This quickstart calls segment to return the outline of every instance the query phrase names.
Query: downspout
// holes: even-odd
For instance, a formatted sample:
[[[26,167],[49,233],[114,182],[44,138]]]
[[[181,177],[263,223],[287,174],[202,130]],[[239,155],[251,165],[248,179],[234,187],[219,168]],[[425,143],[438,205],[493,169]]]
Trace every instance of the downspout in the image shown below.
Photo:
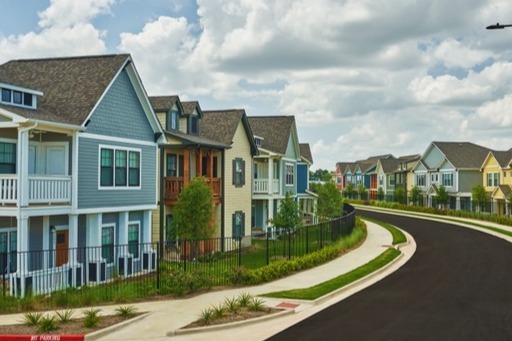
[[[225,149],[221,149],[221,172],[222,186],[221,205],[222,209],[221,210],[221,244],[221,251],[224,252],[225,250],[225,206],[226,186],[225,165]]]
[[[164,166],[165,149],[163,146],[159,146],[160,156],[160,191],[159,210],[160,214],[159,219],[159,223],[160,227],[159,232],[159,258],[162,259],[164,254],[164,247],[163,249],[164,243],[164,204],[165,176],[164,171],[165,167]]]

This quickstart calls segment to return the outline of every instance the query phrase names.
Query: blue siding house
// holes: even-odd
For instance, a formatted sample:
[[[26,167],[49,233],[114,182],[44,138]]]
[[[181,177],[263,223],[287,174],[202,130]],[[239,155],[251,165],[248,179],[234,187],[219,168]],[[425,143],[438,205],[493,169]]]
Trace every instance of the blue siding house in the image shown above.
[[[122,276],[130,276],[142,271],[154,268],[155,254],[150,245],[151,235],[152,212],[157,206],[157,151],[162,132],[130,55],[129,54],[45,59],[13,60],[0,66],[0,265],[7,269],[11,292],[24,296],[29,286],[34,294],[42,294],[72,286],[105,282],[116,272]]]

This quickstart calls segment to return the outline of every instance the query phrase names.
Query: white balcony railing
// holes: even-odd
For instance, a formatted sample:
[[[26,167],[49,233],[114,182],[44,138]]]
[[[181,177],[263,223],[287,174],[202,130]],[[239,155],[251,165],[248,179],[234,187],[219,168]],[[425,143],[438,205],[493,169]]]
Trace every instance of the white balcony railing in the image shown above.
[[[71,201],[71,176],[50,176],[38,175],[36,176],[29,176],[28,182],[29,190],[29,204],[38,204],[67,203]],[[17,179],[16,175],[0,175],[0,204],[11,204],[16,203],[18,199],[17,186]]]
[[[267,194],[269,193],[268,186],[268,179],[255,179],[254,182],[254,187],[253,192],[256,194]],[[277,179],[273,179],[272,182],[272,193],[274,194],[278,194],[279,192],[279,180]]]

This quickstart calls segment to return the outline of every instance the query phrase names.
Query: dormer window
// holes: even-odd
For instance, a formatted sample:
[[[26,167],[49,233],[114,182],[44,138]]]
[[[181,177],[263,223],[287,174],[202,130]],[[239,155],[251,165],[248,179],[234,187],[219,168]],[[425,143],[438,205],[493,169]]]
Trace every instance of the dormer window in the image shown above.
[[[255,139],[255,143],[257,147],[261,147],[262,145],[262,139],[256,138]]]
[[[198,134],[198,117],[196,116],[191,116],[190,131],[191,134]]]
[[[172,111],[168,113],[167,124],[166,130],[178,130],[179,128],[179,113],[175,111]]]
[[[36,108],[36,95],[41,95],[43,94],[36,91],[32,92],[31,90],[23,91],[23,89],[14,87],[12,90],[6,87],[2,87],[1,88],[2,84],[0,84],[1,89],[1,93],[0,102],[6,104],[19,106],[26,107],[34,109]]]

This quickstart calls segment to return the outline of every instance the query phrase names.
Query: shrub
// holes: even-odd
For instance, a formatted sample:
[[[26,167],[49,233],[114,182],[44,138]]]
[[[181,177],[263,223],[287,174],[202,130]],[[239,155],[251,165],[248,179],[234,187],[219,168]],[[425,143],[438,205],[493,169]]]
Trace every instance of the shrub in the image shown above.
[[[72,310],[65,310],[60,312],[58,311],[55,312],[55,313],[61,323],[67,323],[71,321],[74,313]]]
[[[264,304],[263,300],[262,300],[258,298],[253,298],[250,303],[249,306],[249,310],[254,311],[263,311],[267,310],[266,306]]]
[[[32,326],[37,326],[42,318],[43,316],[43,314],[39,312],[28,312],[23,315],[23,319],[22,321],[25,325]]]
[[[203,325],[209,325],[211,322],[213,318],[213,313],[214,313],[212,308],[207,308],[201,312],[199,320]]]
[[[240,308],[238,300],[235,298],[230,299],[225,297],[224,304],[225,309],[231,313],[237,314],[239,312]]]
[[[243,292],[238,295],[237,300],[240,307],[248,307],[252,299],[252,298],[251,294],[244,292]]]
[[[38,326],[39,331],[45,333],[55,330],[58,328],[58,324],[57,320],[55,316],[46,315],[40,319]]]
[[[116,309],[117,315],[122,317],[124,318],[128,318],[133,316],[136,312],[136,308],[133,306],[121,306],[117,308]]]
[[[92,328],[96,327],[99,322],[100,318],[99,314],[100,310],[91,308],[91,309],[84,311],[84,317],[83,326],[86,328]]]

